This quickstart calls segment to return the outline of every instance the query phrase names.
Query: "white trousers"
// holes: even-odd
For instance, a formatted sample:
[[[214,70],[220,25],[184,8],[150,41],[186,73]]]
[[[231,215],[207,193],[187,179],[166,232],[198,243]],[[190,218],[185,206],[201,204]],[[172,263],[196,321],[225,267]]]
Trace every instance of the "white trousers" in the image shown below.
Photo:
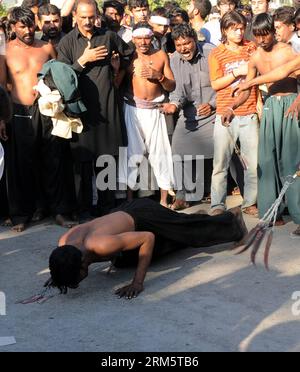
[[[174,182],[172,154],[166,126],[165,116],[157,109],[142,109],[131,106],[125,103],[124,106],[124,113],[128,139],[127,159],[120,159],[119,182],[126,184],[132,189],[136,187],[139,165],[142,161],[144,155],[148,153],[148,159],[156,179],[157,184],[161,189],[168,190],[173,188]]]

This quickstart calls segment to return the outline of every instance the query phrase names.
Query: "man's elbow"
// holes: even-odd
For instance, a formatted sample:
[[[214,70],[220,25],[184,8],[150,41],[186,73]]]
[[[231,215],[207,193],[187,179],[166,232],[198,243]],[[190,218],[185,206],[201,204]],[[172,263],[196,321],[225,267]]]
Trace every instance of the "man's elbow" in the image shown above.
[[[145,242],[151,246],[154,246],[155,242],[155,235],[151,232],[145,232]]]
[[[168,92],[173,92],[176,88],[176,82],[174,80],[170,80],[168,85],[165,90]]]

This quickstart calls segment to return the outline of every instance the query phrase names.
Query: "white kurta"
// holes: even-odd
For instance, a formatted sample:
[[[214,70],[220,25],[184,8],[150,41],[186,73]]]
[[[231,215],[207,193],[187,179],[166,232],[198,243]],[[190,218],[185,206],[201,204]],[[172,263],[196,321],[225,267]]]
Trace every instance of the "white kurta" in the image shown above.
[[[148,154],[148,160],[152,168],[158,185],[161,189],[168,190],[173,188],[174,183],[172,153],[166,126],[165,116],[157,108],[151,109],[138,108],[124,103],[124,113],[128,139],[127,158],[127,162],[121,160],[119,178],[119,182],[128,185],[131,189],[135,189],[137,181],[139,163],[144,155]],[[153,101],[158,103],[163,101],[163,96],[157,98]]]

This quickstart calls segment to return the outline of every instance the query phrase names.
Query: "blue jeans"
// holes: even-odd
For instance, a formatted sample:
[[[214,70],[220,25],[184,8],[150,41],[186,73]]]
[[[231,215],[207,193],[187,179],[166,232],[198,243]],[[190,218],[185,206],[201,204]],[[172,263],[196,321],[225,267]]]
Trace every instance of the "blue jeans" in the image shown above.
[[[243,209],[257,203],[257,173],[259,126],[257,114],[243,116],[235,116],[228,128],[221,125],[221,115],[216,116],[214,131],[214,156],[212,182],[211,195],[211,206],[212,210],[219,209],[226,209],[225,205],[227,193],[227,178],[229,166],[234,149],[234,145],[239,137],[241,148],[241,152],[243,157],[247,164],[248,168],[244,173],[244,180],[245,184],[244,191]]]

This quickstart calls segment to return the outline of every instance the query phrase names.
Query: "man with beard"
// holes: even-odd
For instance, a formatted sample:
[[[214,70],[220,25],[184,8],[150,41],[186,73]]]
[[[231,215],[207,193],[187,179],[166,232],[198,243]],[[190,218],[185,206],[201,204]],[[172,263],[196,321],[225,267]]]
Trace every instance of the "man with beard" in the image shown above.
[[[153,32],[149,24],[140,22],[133,27],[133,42],[136,48],[136,52],[132,62],[127,70],[128,74],[128,84],[124,99],[124,112],[128,138],[128,158],[129,162],[121,168],[119,179],[121,183],[126,184],[132,189],[136,187],[138,168],[143,159],[143,155],[147,153],[149,154],[148,160],[152,168],[158,185],[161,191],[161,204],[167,207],[167,200],[168,190],[172,189],[173,185],[173,166],[171,149],[168,137],[164,114],[159,111],[159,105],[165,101],[165,92],[172,92],[175,88],[175,83],[173,74],[170,68],[169,60],[167,54],[161,50],[155,50],[152,45]]]
[[[118,1],[114,0],[110,1],[105,1],[103,4],[103,10],[104,20],[107,28],[112,31],[117,32],[121,31],[122,33],[122,28],[121,23],[124,13],[124,7]]]
[[[12,30],[17,37],[7,44],[6,62],[8,73],[8,80],[11,85],[11,96],[13,104],[13,119],[7,126],[6,130],[8,139],[5,154],[6,158],[9,212],[14,231],[19,232],[23,231],[35,211],[39,210],[38,214],[34,216],[36,220],[41,219],[43,212],[47,209],[54,215],[58,224],[68,227],[75,224],[67,222],[64,216],[72,212],[74,206],[73,177],[70,173],[70,162],[69,144],[66,140],[50,135],[53,127],[51,118],[40,115],[37,102],[37,91],[33,88],[38,84],[37,74],[42,68],[44,63],[56,56],[53,46],[35,38],[35,31],[34,14],[29,8],[16,7],[11,10],[9,19]]]
[[[260,125],[258,160],[258,206],[260,218],[264,216],[277,198],[282,187],[283,180],[297,170],[300,159],[300,132],[298,119],[292,115],[287,117],[286,113],[297,97],[297,83],[296,76],[293,70],[282,76],[277,68],[287,63],[295,64],[297,58],[291,46],[275,40],[275,30],[272,16],[262,13],[257,16],[253,23],[253,31],[258,47],[257,51],[253,54],[249,62],[246,82],[242,84],[242,89],[246,89],[244,93],[238,96],[223,115],[222,122],[227,126],[234,117],[234,111],[248,99],[251,87],[259,83],[268,82],[268,95],[264,103],[262,119]],[[294,182],[287,191],[287,204],[291,218],[298,227],[293,234],[300,236],[300,182]],[[281,218],[284,208],[283,203],[279,208],[277,224],[281,225],[285,223]],[[276,74],[274,80],[262,76],[275,69]],[[262,77],[255,78],[258,72]]]
[[[96,15],[96,5],[94,0],[76,0],[74,7],[74,16],[76,20],[76,27],[62,39],[58,46],[58,60],[71,65],[79,77],[79,87],[83,101],[88,111],[83,117],[84,130],[74,141],[73,153],[75,158],[76,171],[80,178],[79,197],[79,212],[83,218],[90,218],[90,214],[93,207],[93,177],[94,173],[98,174],[104,167],[96,166],[96,161],[100,155],[107,155],[117,157],[119,153],[119,147],[126,145],[126,131],[119,98],[117,90],[114,84],[115,73],[111,65],[111,59],[113,55],[118,54],[120,58],[121,68],[128,62],[134,51],[114,32],[104,29],[95,27]],[[105,214],[115,206],[115,190],[103,189],[98,191],[98,203],[97,214]]]
[[[48,42],[52,44],[55,49],[59,42],[64,35],[62,31],[62,21],[59,9],[55,5],[47,4],[40,7],[38,11],[38,19],[39,27],[43,33],[41,40]]]

